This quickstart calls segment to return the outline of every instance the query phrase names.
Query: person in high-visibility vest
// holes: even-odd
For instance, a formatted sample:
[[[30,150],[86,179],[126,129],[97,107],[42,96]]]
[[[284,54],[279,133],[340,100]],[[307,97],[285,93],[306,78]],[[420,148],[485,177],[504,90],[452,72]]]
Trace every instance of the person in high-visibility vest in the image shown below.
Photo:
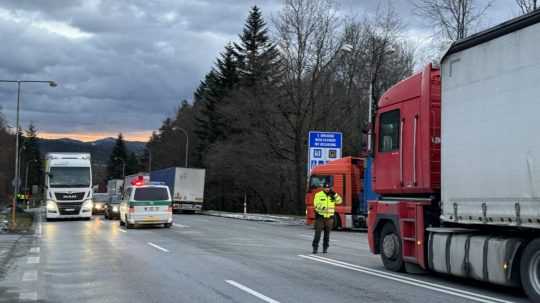
[[[315,232],[312,245],[313,247],[313,254],[317,254],[321,233],[324,229],[323,248],[323,253],[327,253],[330,237],[330,231],[333,226],[333,220],[335,212],[335,204],[342,204],[342,199],[338,194],[334,192],[330,184],[323,184],[323,190],[317,193],[314,198],[314,205],[316,217],[315,220]]]

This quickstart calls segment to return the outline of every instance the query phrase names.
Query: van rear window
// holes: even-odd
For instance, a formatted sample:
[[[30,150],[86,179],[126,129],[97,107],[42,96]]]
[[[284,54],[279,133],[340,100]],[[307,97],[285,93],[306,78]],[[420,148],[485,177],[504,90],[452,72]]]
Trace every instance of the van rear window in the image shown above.
[[[135,189],[134,200],[137,201],[158,201],[169,200],[169,197],[168,192],[166,188],[154,187],[143,187],[141,188],[137,188]]]

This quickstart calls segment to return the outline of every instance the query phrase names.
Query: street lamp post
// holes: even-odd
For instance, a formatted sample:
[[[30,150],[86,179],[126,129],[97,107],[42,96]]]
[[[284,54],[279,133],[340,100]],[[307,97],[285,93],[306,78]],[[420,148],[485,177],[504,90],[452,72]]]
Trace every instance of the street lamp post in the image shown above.
[[[148,170],[149,174],[151,172],[152,164],[152,153],[150,149],[147,149],[149,157],[148,160]]]
[[[188,134],[186,130],[180,127],[176,126],[172,128],[174,129],[172,130],[180,130],[184,134],[186,138],[185,151],[185,167],[188,168],[189,146],[189,138]]]
[[[15,229],[16,225],[16,218],[15,213],[17,195],[19,191],[20,180],[19,171],[19,133],[20,125],[19,121],[20,103],[20,97],[21,83],[47,83],[51,87],[55,87],[57,86],[56,82],[52,81],[47,81],[25,80],[0,80],[0,82],[7,83],[17,83],[17,96],[16,119],[16,135],[15,158],[15,169],[14,188],[14,192],[12,204],[12,215],[11,230]]]

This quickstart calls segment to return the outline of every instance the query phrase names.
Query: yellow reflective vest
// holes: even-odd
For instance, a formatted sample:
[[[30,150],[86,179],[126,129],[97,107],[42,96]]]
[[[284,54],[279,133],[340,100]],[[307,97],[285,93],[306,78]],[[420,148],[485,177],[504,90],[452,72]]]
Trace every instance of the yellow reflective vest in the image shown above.
[[[334,198],[331,197],[322,190],[315,195],[314,199],[314,203],[315,211],[319,214],[326,218],[330,218],[334,216],[335,210],[335,204],[342,204],[342,198],[336,192]]]

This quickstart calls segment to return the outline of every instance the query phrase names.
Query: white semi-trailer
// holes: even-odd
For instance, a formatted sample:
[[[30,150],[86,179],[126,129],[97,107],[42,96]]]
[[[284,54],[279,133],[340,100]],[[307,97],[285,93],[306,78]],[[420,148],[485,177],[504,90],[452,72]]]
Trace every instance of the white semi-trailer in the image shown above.
[[[173,202],[173,211],[177,212],[181,212],[185,211],[190,212],[199,212],[203,209],[205,181],[205,169],[177,167],[173,167],[150,172],[150,180],[154,182],[161,182],[165,184],[169,187]]]
[[[93,206],[91,158],[90,154],[86,153],[48,153],[45,158],[46,162],[45,169],[45,189],[44,196],[46,200],[46,219],[75,218],[81,218],[90,219],[92,215],[92,210]]]

